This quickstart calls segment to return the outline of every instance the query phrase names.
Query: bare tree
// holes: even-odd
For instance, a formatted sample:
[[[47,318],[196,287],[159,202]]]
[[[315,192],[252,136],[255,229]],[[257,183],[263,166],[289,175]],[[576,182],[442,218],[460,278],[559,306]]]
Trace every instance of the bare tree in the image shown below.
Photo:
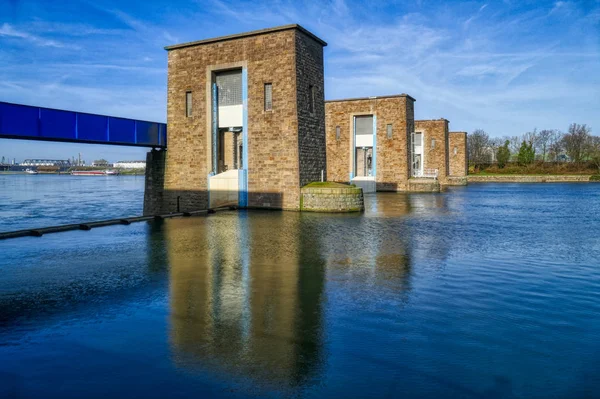
[[[511,154],[517,154],[523,141],[521,137],[517,136],[511,136],[509,139],[509,147]]]
[[[595,167],[598,168],[598,173],[600,173],[600,137],[596,136],[590,136],[589,147],[589,156],[590,160]]]
[[[559,155],[564,151],[563,144],[563,138],[564,134],[558,130],[554,130],[550,136],[549,145],[548,150],[549,148],[549,156],[551,160],[555,162],[559,160]]]
[[[535,145],[541,155],[542,161],[546,162],[546,157],[550,144],[552,136],[554,132],[551,130],[540,130],[537,135]]]
[[[591,129],[586,126],[585,124],[581,125],[574,123],[570,125],[568,133],[563,138],[564,147],[567,154],[573,162],[580,162],[586,159],[588,153],[590,141],[590,133]]]
[[[468,136],[467,144],[469,164],[474,165],[477,170],[481,164],[486,163],[490,161],[489,136],[484,130],[480,129],[476,129],[472,134]]]
[[[500,147],[504,144],[505,140],[499,137],[495,137],[497,138],[490,138],[489,141],[488,147],[491,153],[490,156],[491,158],[491,162],[497,162],[497,157],[496,155],[499,148]]]
[[[537,128],[534,128],[534,130],[530,132],[527,132],[523,134],[522,141],[524,141],[528,144],[532,146],[534,146],[536,141],[537,141],[538,131],[537,133]]]

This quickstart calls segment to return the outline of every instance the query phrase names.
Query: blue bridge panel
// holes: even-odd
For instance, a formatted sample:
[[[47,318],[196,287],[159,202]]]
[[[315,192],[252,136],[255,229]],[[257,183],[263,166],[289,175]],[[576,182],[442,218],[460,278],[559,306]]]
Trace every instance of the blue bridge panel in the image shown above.
[[[108,141],[108,117],[106,116],[87,114],[79,114],[77,120],[77,137],[79,140],[94,141]]]
[[[9,138],[54,141],[88,143],[122,145],[149,147],[167,147],[166,125],[162,123],[143,121],[123,118],[30,106],[0,102],[0,138]]]
[[[68,139],[75,134],[76,118],[76,114],[72,112],[49,109],[40,109],[39,119],[40,127],[40,137],[52,137],[61,140]]]

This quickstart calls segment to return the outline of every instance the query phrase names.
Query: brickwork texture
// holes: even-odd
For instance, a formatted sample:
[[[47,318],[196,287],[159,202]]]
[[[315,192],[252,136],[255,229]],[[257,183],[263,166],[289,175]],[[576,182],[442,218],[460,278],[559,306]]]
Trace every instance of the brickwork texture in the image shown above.
[[[410,132],[414,130],[414,99],[406,95],[357,99],[329,101],[325,103],[326,144],[327,152],[327,175],[329,181],[348,182],[350,178],[350,173],[353,169],[352,156],[354,135],[353,118],[358,115],[376,115],[376,185],[378,191],[403,191],[408,189],[409,165],[408,157]],[[392,136],[388,138],[387,129],[388,124],[392,124]],[[341,134],[337,137],[337,126]]]
[[[448,151],[448,135],[449,137],[448,126],[449,122],[445,119],[440,119],[436,120],[419,120],[415,121],[415,132],[423,132],[424,169],[438,169],[438,179],[441,184],[445,184],[449,172]]]
[[[292,27],[268,32],[170,49],[168,53],[168,92],[167,113],[169,137],[164,185],[163,212],[174,211],[176,199],[180,195],[181,211],[206,209],[208,205],[208,176],[211,171],[210,135],[211,103],[210,89],[212,73],[220,70],[247,67],[248,101],[247,121],[248,141],[248,207],[263,207],[287,209],[299,209],[300,187],[308,182],[320,179],[321,169],[325,169],[324,132],[323,44],[299,29]],[[272,83],[272,110],[264,111],[264,83]],[[187,90],[192,92],[192,116],[186,116],[185,101]],[[314,87],[314,105],[311,109],[310,85]]]
[[[448,144],[449,150],[449,175],[455,177],[462,177],[467,176],[468,171],[467,152],[467,132],[450,132]]]

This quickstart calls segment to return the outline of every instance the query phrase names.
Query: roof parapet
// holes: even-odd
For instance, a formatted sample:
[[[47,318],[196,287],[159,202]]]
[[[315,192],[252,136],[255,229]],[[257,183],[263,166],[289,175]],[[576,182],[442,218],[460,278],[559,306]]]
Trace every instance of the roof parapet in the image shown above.
[[[323,46],[327,46],[327,43],[303,27],[298,24],[291,24],[269,28],[247,32],[200,40],[167,46],[163,48],[168,51],[181,48],[213,43],[260,35],[272,33],[287,30],[296,29],[313,39]]]
[[[339,102],[368,100],[379,99],[396,98],[403,97],[408,98],[414,101],[416,101],[416,99],[409,95],[405,93],[401,93],[403,94],[386,95],[382,96],[372,96],[366,97],[348,98],[342,99],[326,100],[325,103]]]

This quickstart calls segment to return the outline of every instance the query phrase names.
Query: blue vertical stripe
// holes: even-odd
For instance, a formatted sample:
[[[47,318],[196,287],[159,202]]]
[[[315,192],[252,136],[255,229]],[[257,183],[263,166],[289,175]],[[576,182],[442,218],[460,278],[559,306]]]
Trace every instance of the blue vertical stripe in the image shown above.
[[[353,138],[353,144],[351,150],[351,162],[352,160],[351,166],[351,170],[349,174],[350,180],[351,182],[354,176],[354,171],[356,167],[355,159],[356,145],[356,117],[354,116],[352,120]]]
[[[376,178],[376,168],[377,164],[376,160],[377,148],[377,119],[376,115],[373,115],[373,145],[372,166],[372,176]]]
[[[247,68],[242,68],[242,92],[243,108],[242,145],[242,170],[239,176],[239,185],[238,202],[240,207],[248,207],[248,152],[249,154],[248,145],[248,81]]]
[[[217,99],[218,94],[217,87],[216,83],[213,83],[212,88],[212,170],[212,174],[217,174],[218,168],[218,97]]]

